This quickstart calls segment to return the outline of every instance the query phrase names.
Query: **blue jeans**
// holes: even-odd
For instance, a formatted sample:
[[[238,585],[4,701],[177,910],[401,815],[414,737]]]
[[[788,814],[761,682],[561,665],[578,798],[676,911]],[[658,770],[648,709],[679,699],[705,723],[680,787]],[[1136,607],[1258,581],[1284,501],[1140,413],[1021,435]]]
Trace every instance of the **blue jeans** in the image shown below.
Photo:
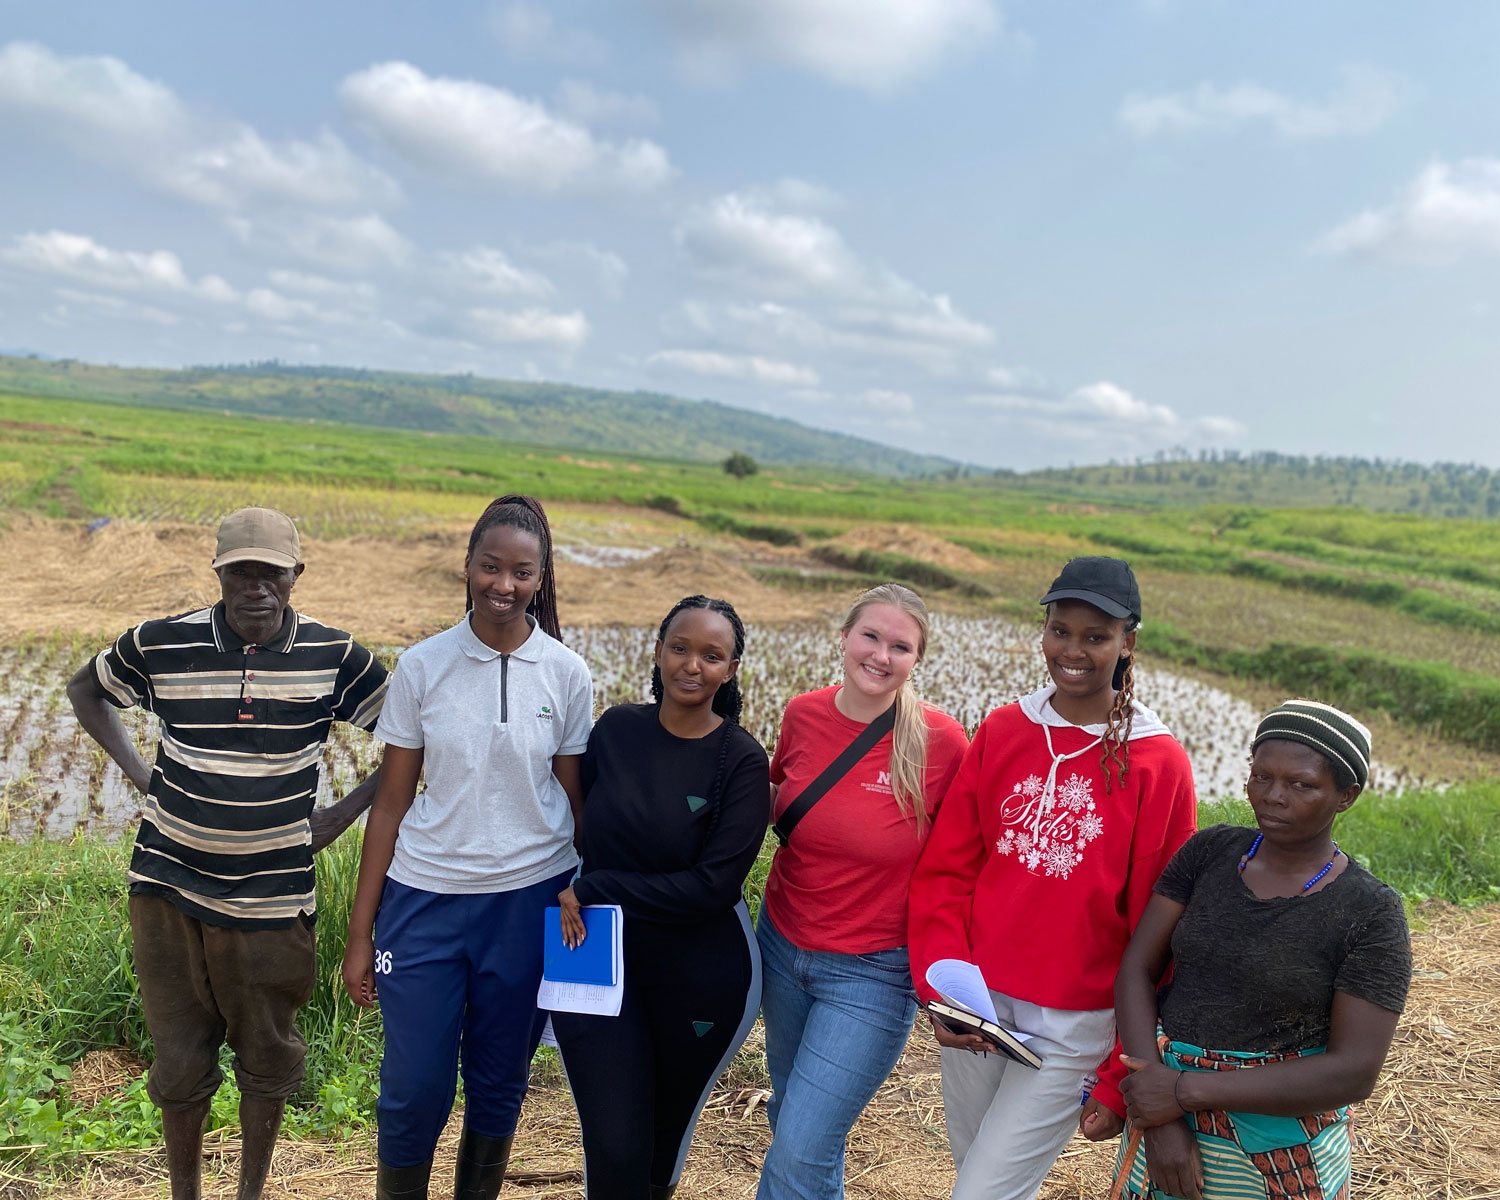
[[[766,1111],[774,1134],[757,1190],[757,1200],[835,1200],[843,1195],[845,1140],[857,1118],[894,1067],[906,1044],[917,1009],[905,946],[861,955],[801,950],[779,934],[763,907],[756,930],[763,961],[763,1009],[768,1067],[774,1091]]]

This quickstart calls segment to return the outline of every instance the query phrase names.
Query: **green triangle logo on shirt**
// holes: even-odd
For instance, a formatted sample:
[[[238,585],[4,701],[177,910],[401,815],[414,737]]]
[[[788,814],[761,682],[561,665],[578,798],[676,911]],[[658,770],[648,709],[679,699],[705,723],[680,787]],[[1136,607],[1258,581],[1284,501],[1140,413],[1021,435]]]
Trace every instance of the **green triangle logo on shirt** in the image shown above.
[[[696,812],[702,809],[707,803],[706,798],[695,795],[688,795],[686,798],[690,811]]]
[[[700,1038],[706,1035],[714,1026],[714,1022],[702,1021],[694,1021],[692,1023],[695,1034]]]

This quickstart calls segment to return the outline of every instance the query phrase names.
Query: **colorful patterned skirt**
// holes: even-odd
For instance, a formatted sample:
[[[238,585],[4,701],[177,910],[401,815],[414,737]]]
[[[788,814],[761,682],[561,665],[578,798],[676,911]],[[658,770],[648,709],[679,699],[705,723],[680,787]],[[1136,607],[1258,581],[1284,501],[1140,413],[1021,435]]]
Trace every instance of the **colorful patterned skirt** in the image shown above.
[[[1348,1200],[1350,1173],[1349,1113],[1346,1107],[1300,1118],[1215,1110],[1188,1113],[1184,1119],[1195,1132],[1205,1179],[1204,1200]],[[1322,1047],[1299,1053],[1265,1054],[1214,1051],[1162,1038],[1162,1059],[1167,1066],[1182,1070],[1237,1070],[1324,1052]],[[1121,1193],[1122,1200],[1176,1200],[1149,1182],[1149,1166],[1142,1143]],[[1126,1139],[1122,1137],[1117,1172],[1123,1159]]]

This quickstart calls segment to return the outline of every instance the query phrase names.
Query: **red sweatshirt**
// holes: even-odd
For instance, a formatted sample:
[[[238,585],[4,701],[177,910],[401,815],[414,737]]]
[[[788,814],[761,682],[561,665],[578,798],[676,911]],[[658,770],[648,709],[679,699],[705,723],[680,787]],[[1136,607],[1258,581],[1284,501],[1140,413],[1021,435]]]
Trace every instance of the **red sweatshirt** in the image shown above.
[[[1112,1008],[1115,976],[1127,942],[1166,863],[1197,826],[1192,772],[1186,754],[1156,716],[1137,704],[1124,784],[1110,771],[1110,790],[1105,790],[1099,727],[1072,726],[1051,710],[1049,688],[991,713],[981,724],[947,795],[911,881],[909,929],[912,976],[920,997],[936,998],[925,977],[932,962],[949,957],[976,962],[991,989],[1042,1006],[1073,1010]],[[1096,1094],[1102,1102],[1123,1112],[1115,1085],[1121,1072],[1108,1065]]]

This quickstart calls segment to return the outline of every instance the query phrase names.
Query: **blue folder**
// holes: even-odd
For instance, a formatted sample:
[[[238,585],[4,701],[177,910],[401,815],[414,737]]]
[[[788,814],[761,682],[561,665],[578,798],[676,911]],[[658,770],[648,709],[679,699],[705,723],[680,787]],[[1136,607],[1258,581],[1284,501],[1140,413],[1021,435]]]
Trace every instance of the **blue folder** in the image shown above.
[[[586,932],[585,940],[574,950],[563,943],[560,920],[560,909],[554,906],[544,909],[544,978],[556,982],[608,986],[615,985],[615,945],[618,935],[617,914],[612,908],[587,906],[580,909]]]

